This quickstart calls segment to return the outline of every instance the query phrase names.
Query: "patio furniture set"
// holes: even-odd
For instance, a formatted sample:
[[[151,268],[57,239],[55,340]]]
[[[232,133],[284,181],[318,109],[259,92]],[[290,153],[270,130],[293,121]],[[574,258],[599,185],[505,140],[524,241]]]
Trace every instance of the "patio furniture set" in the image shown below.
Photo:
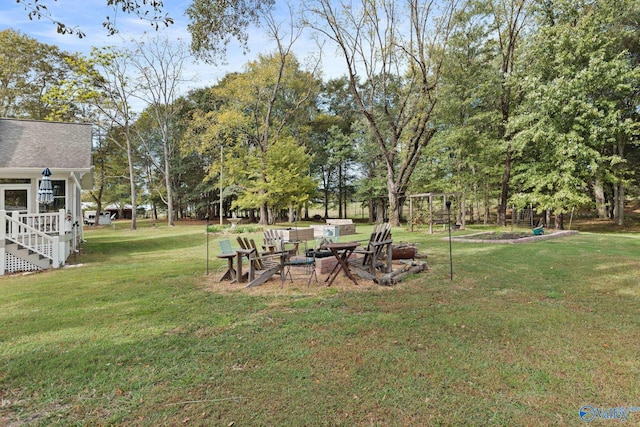
[[[247,283],[246,287],[252,287],[261,285],[276,275],[280,275],[282,286],[288,277],[293,283],[293,275],[301,275],[307,278],[307,287],[314,278],[317,283],[316,261],[321,257],[323,262],[330,258],[332,267],[324,282],[330,287],[341,272],[356,285],[359,285],[355,275],[368,280],[375,280],[377,271],[388,273],[392,271],[391,229],[389,224],[381,224],[375,227],[368,241],[362,242],[338,242],[338,228],[327,228],[321,237],[316,240],[318,250],[304,250],[301,254],[301,246],[306,243],[295,239],[280,230],[268,230],[264,232],[264,242],[259,249],[254,240],[243,237],[237,237],[239,248],[233,249],[229,239],[219,240],[221,252],[217,257],[228,260],[219,281],[228,280],[239,283]]]

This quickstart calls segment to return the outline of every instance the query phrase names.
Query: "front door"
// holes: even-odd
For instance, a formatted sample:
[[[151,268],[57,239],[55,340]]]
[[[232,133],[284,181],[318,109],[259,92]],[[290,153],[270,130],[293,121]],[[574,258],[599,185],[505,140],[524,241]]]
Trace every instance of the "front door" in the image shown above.
[[[29,185],[21,186],[17,186],[0,186],[0,210],[5,210],[9,212],[13,212],[28,213],[30,205],[30,191],[31,187]]]

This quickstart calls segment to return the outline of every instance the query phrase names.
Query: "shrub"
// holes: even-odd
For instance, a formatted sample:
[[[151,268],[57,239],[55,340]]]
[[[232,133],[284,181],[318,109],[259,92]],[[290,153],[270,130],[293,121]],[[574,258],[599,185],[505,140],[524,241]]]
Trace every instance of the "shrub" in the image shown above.
[[[244,226],[238,226],[230,230],[233,234],[251,233],[263,231],[263,228],[259,226],[253,225],[246,225]]]

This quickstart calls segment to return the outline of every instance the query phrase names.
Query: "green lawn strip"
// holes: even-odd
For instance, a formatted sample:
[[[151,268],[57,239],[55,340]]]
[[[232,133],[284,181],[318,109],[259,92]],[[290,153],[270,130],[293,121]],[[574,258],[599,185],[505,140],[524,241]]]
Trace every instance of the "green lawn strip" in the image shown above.
[[[0,279],[0,384],[0,420],[26,421],[33,425],[147,425],[151,424],[238,425],[450,425],[577,424],[579,407],[585,404],[606,407],[635,405],[640,393],[637,343],[640,338],[638,284],[640,241],[636,236],[592,234],[520,245],[489,245],[469,243],[453,244],[454,282],[449,281],[448,242],[440,237],[394,230],[394,240],[415,241],[421,252],[427,253],[431,270],[393,288],[346,292],[325,289],[274,296],[257,296],[245,291],[220,295],[203,289],[205,234],[200,228],[180,226],[122,230],[92,230],[79,268]]]

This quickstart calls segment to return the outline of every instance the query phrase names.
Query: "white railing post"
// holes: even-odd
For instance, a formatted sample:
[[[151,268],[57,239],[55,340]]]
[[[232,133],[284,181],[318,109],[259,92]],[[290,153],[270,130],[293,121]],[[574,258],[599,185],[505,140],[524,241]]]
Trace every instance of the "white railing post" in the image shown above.
[[[65,209],[60,209],[58,217],[58,239],[57,244],[58,248],[58,267],[65,264],[66,256],[66,244],[65,233],[66,213]]]
[[[53,238],[52,249],[52,267],[55,268],[59,268],[61,264],[61,253],[60,240],[61,242],[60,236],[54,236]]]
[[[5,242],[5,238],[6,226],[7,223],[6,218],[6,210],[0,210],[0,275],[4,275],[6,268]]]
[[[13,238],[17,238],[20,231],[18,226],[17,228],[13,223],[11,223],[9,229],[9,235]],[[12,213],[11,211],[11,216],[14,220],[19,221],[19,212],[17,211],[13,211]]]
[[[66,213],[64,209],[60,209],[58,212],[58,235],[63,236],[64,236],[65,232],[65,223]]]
[[[6,211],[4,210],[0,210],[0,224],[6,224]],[[6,227],[6,225],[2,225],[4,226],[0,227],[0,237],[3,241],[5,238],[5,234],[7,230]]]

